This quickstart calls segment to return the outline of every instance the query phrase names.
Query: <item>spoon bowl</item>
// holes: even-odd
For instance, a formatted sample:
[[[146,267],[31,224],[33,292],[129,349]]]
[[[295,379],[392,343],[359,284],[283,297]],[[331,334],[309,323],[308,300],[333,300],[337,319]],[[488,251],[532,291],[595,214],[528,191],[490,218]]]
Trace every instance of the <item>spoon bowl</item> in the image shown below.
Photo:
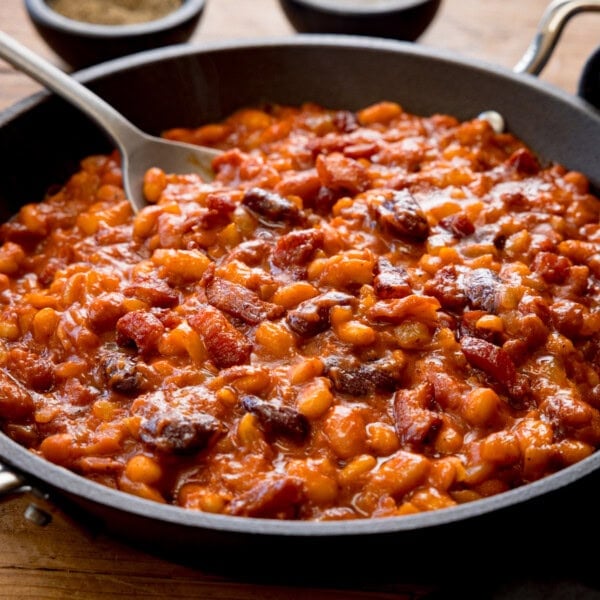
[[[73,104],[97,122],[116,144],[121,152],[124,190],[134,212],[141,210],[146,204],[142,187],[145,172],[150,168],[156,166],[169,173],[197,173],[206,181],[213,179],[212,160],[221,153],[211,148],[167,140],[143,132],[101,98],[61,70],[43,59],[0,30],[0,57]]]

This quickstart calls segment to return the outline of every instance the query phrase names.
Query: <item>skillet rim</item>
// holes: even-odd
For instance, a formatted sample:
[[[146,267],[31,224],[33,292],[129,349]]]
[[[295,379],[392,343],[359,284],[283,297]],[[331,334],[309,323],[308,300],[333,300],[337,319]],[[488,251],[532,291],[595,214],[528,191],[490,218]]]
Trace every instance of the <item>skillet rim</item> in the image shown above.
[[[596,451],[589,457],[544,478],[496,495],[469,503],[423,513],[393,517],[366,518],[343,521],[307,521],[277,520],[210,514],[147,500],[99,484],[35,455],[0,432],[0,462],[34,479],[33,485],[60,495],[73,496],[91,504],[163,523],[216,532],[317,538],[391,534],[422,530],[469,520],[523,504],[564,488],[594,473],[600,466],[600,452]],[[437,62],[452,64],[463,70],[490,74],[512,82],[519,86],[532,87],[577,111],[600,127],[600,112],[586,101],[532,75],[517,73],[505,67],[478,59],[467,58],[456,53],[402,41],[345,35],[297,34],[293,36],[227,40],[200,45],[180,44],[142,52],[108,61],[76,72],[74,76],[84,84],[148,64],[192,55],[223,51],[285,47],[327,47],[372,50],[413,55]],[[0,112],[0,128],[38,105],[51,95],[42,90],[27,97]]]

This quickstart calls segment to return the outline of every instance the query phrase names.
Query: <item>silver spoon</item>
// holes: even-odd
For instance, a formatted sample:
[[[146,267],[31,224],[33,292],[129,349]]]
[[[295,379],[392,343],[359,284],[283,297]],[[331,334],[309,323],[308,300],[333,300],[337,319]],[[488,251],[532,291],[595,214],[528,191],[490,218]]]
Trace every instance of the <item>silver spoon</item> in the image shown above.
[[[0,30],[0,57],[18,69],[24,72],[80,109],[97,122],[116,143],[121,153],[124,190],[134,211],[138,211],[146,205],[142,190],[143,178],[146,171],[153,166],[159,167],[168,173],[197,173],[206,180],[211,180],[214,176],[211,165],[212,161],[220,152],[211,148],[171,141],[144,133],[106,102],[72,77],[34,53]]]

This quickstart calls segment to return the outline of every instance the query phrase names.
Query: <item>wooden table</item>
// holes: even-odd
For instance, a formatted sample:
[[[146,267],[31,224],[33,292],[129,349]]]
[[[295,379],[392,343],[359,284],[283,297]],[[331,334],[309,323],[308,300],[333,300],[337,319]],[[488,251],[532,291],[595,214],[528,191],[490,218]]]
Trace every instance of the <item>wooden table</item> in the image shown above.
[[[199,598],[219,600],[243,600],[267,598],[271,600],[347,600],[386,599],[406,600],[424,597],[436,590],[431,586],[400,582],[361,589],[344,590],[339,586],[319,589],[280,585],[259,585],[191,568],[152,556],[101,534],[92,536],[58,512],[45,528],[24,519],[24,512],[32,498],[22,497],[0,504],[0,599],[43,600],[63,598],[93,600],[103,598]],[[444,0],[436,21],[418,42],[509,67],[517,63],[532,38],[547,1],[540,0]],[[243,38],[294,34],[276,0],[211,0],[190,43],[201,44],[205,41],[236,37]],[[571,93],[575,93],[580,72],[585,60],[600,42],[600,13],[577,16],[569,23],[551,62],[543,72],[542,79]],[[66,68],[36,33],[25,12],[24,3],[18,0],[1,0],[0,5],[0,28],[61,67]],[[0,61],[0,110],[40,89],[38,85]],[[581,582],[563,582],[572,592],[571,597],[600,597]],[[531,582],[525,582],[519,597],[538,598],[551,583],[536,583],[539,594],[534,596]],[[510,587],[497,592],[494,598],[515,598]]]

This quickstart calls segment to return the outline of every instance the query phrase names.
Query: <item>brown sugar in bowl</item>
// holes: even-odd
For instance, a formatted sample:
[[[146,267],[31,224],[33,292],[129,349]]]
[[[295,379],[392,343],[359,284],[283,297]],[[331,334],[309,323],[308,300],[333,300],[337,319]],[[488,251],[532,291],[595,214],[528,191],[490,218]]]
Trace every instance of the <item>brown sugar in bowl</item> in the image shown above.
[[[47,0],[24,0],[28,15],[36,29],[51,49],[73,69],[79,69],[119,57],[164,46],[187,42],[192,35],[203,13],[206,0],[184,0],[179,7],[155,19],[123,24],[108,24],[83,21],[68,17],[53,9]],[[92,12],[90,18],[96,18]]]

